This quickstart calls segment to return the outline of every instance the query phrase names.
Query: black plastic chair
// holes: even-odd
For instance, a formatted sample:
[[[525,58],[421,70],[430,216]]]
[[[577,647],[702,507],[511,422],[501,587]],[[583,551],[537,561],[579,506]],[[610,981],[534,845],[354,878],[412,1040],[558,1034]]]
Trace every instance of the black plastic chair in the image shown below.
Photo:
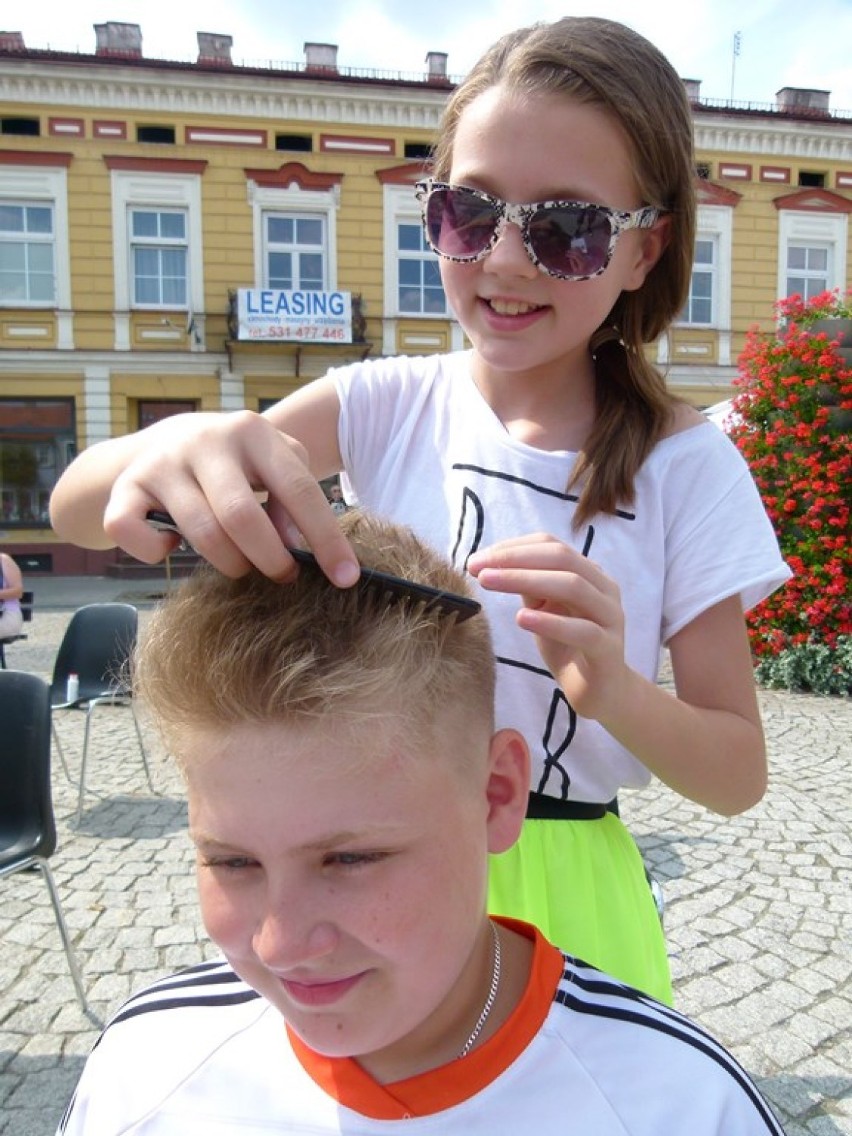
[[[85,605],[74,612],[61,642],[55,662],[50,690],[51,705],[54,711],[86,709],[86,716],[80,773],[76,821],[78,825],[82,814],[91,720],[96,707],[104,705],[125,705],[130,707],[148,784],[155,793],[141,730],[136,716],[129,679],[129,659],[136,642],[138,623],[138,612],[134,605],[116,602]],[[53,716],[53,735],[67,778],[71,779]],[[76,693],[69,692],[68,679],[76,674],[78,682]]]
[[[46,884],[78,999],[85,1013],[89,1012],[80,972],[74,953],[55,883],[48,861],[57,845],[50,779],[51,723],[50,688],[40,676],[14,670],[0,672],[0,814],[0,878],[28,869],[38,869]]]

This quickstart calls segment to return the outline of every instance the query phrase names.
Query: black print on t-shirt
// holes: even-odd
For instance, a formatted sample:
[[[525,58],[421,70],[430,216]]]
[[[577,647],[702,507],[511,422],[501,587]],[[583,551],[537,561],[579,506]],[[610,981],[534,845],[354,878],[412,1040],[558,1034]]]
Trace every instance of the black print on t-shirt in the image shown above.
[[[577,724],[577,714],[548,670],[542,666],[535,666],[516,658],[497,656],[497,665],[519,669],[538,677],[550,686],[550,695],[544,700],[548,708],[545,720],[541,725],[540,744],[544,755],[543,772],[535,791],[568,800],[572,777],[559,761],[574,740]],[[455,543],[452,550],[452,563],[465,569],[470,556],[480,547],[487,522],[485,503],[471,484],[465,484],[462,489]],[[509,483],[518,490],[550,496],[575,505],[579,496],[535,483],[503,472],[465,463],[454,463],[451,469],[485,478],[496,479]],[[590,555],[595,536],[594,526],[589,524],[583,537],[581,552],[585,558]],[[614,515],[626,520],[635,520],[635,513],[619,509]],[[493,533],[489,538],[489,543],[497,541],[510,534]],[[570,517],[565,526],[565,532],[570,532]]]

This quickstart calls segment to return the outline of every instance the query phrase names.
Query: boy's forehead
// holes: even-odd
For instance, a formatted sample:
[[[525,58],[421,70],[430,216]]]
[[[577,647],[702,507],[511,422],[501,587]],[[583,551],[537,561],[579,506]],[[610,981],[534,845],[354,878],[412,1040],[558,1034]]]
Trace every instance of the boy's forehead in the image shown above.
[[[418,714],[379,704],[355,706],[322,717],[291,720],[249,721],[232,724],[212,723],[183,730],[176,750],[188,787],[210,792],[244,774],[250,766],[255,776],[274,772],[289,783],[304,781],[335,783],[348,772],[367,777],[377,768],[407,781],[432,776],[443,766],[458,774],[478,765],[477,754],[486,755],[490,731],[472,723],[463,706],[440,706]]]
[[[363,722],[356,732],[320,722],[307,729],[250,723],[229,731],[197,731],[188,741],[183,755],[193,839],[209,844],[229,844],[279,854],[331,846],[355,833],[383,838],[396,834],[453,828],[446,809],[452,800],[461,810],[480,795],[481,779],[459,774],[460,750],[410,748],[388,724]]]

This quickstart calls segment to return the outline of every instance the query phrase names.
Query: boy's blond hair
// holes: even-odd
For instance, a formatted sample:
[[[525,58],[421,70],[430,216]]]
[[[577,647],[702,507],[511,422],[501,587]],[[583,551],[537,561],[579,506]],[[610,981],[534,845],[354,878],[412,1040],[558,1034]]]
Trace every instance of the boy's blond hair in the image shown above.
[[[166,739],[180,760],[180,738],[185,730],[227,728],[247,723],[301,725],[318,722],[339,723],[341,731],[365,721],[395,718],[412,744],[434,734],[434,726],[451,714],[479,729],[493,730],[495,666],[486,619],[481,613],[461,623],[435,607],[393,598],[374,584],[341,590],[330,583],[317,567],[302,565],[296,582],[281,584],[255,572],[234,580],[206,567],[187,581],[155,612],[136,650],[133,686],[147,704]],[[337,519],[363,565],[447,591],[470,595],[467,579],[406,529],[353,510]]]

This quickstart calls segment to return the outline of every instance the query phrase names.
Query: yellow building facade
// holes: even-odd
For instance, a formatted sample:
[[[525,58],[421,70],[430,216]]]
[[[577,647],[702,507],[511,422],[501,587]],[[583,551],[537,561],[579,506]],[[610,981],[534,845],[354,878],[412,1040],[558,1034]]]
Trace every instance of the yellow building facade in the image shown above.
[[[422,76],[340,70],[334,45],[306,43],[304,61],[263,70],[232,64],[230,37],[198,33],[199,57],[193,64],[145,59],[137,24],[96,24],[96,52],[70,55],[28,48],[17,33],[0,33],[0,538],[29,574],[103,572],[115,557],[63,546],[48,527],[47,506],[52,485],[79,449],[182,410],[261,409],[329,368],[369,356],[430,353],[464,347],[464,335],[446,305],[434,256],[423,241],[413,183],[422,175],[444,102],[452,86],[443,53],[429,52]],[[774,107],[711,106],[702,101],[698,83],[686,80],[695,114],[699,231],[690,302],[669,336],[651,348],[674,388],[700,407],[727,398],[748,327],[770,326],[778,297],[847,287],[852,253],[848,224],[852,203],[852,117],[831,113],[826,92],[781,91]],[[342,294],[352,306],[344,338],[325,337],[314,328],[284,329],[280,338],[250,339],[237,297],[263,293]]]

